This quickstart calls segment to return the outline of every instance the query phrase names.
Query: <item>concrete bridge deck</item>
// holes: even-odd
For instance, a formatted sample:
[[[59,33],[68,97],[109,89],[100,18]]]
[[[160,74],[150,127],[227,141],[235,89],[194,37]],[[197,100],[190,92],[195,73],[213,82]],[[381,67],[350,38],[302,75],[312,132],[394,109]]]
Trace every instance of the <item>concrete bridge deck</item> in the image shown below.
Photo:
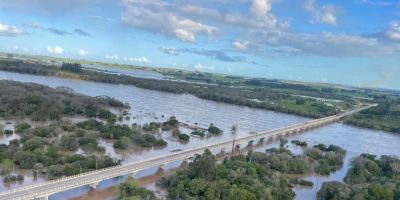
[[[126,164],[80,174],[46,182],[18,188],[16,189],[5,191],[0,193],[0,200],[20,200],[43,199],[47,199],[50,195],[87,185],[89,185],[94,188],[102,181],[125,175],[135,174],[136,172],[153,167],[158,167],[176,161],[186,160],[192,157],[196,154],[202,154],[206,149],[217,150],[230,149],[232,146],[232,140],[228,140],[223,142],[215,143],[204,146],[171,153],[164,155]],[[339,121],[345,117],[369,108],[376,105],[369,105],[364,107],[346,112],[345,113],[309,121],[285,127],[257,133],[242,135],[236,139],[236,143],[239,147],[243,147],[255,141],[263,142],[267,138],[275,138],[298,133]]]

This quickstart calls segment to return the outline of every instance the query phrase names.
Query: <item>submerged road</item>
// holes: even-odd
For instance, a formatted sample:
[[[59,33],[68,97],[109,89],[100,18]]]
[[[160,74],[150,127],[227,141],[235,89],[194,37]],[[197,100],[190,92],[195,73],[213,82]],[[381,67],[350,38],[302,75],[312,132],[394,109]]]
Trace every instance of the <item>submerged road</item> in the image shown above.
[[[0,200],[20,200],[47,199],[51,195],[68,190],[88,185],[94,188],[102,181],[125,175],[135,174],[139,171],[154,167],[162,167],[169,163],[176,161],[180,161],[189,159],[197,154],[202,154],[207,149],[224,151],[232,147],[232,140],[227,140],[227,141],[211,144],[200,147],[193,148],[171,153],[156,157],[112,167],[80,174],[59,179],[6,191],[0,193]],[[236,148],[244,147],[252,144],[257,141],[261,143],[266,139],[272,139],[302,132],[339,121],[345,117],[377,105],[369,105],[336,115],[313,120],[281,128],[244,135],[236,138],[235,143]]]

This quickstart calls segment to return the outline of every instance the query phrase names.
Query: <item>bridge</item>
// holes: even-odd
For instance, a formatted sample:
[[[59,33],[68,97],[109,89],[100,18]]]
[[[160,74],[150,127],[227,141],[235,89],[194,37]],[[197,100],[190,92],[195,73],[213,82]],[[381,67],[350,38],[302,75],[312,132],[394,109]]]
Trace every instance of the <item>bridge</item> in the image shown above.
[[[169,163],[176,161],[185,161],[197,154],[202,154],[206,149],[223,151],[232,147],[232,140],[228,140],[223,142],[215,143],[200,147],[192,148],[177,152],[172,152],[168,154],[112,167],[88,172],[42,183],[26,186],[11,190],[5,191],[0,193],[0,199],[13,200],[30,200],[35,199],[46,200],[50,195],[87,185],[95,189],[100,182],[110,179],[126,175],[134,175],[138,172],[153,167],[162,167]],[[308,121],[284,127],[262,132],[257,132],[240,136],[241,137],[236,138],[235,148],[239,148],[251,145],[255,142],[262,143],[267,139],[270,140],[299,133],[339,121],[345,117],[377,105],[369,105],[336,115]]]

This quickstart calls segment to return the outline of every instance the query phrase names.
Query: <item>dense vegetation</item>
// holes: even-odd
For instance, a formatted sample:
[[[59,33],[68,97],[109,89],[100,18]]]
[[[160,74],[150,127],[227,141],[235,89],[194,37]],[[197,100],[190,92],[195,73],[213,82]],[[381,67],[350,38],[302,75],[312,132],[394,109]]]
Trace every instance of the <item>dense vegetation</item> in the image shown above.
[[[55,89],[45,86],[31,83],[27,84],[11,81],[0,80],[0,117],[9,118],[23,118],[27,117],[35,121],[60,120],[62,116],[82,115],[88,117],[97,117],[105,120],[112,121],[116,121],[116,116],[105,108],[108,106],[122,108],[126,108],[126,105],[112,98],[96,98],[75,94],[70,90],[66,88],[59,88]]]
[[[222,134],[220,133],[224,132],[213,124],[210,124],[208,128],[208,132],[211,134],[216,135]]]
[[[303,147],[307,147],[308,144],[306,142],[297,140],[293,140],[290,142],[298,146]]]
[[[154,80],[134,77],[126,75],[117,75],[87,70],[75,67],[71,67],[72,64],[63,64],[62,69],[46,65],[40,64],[25,63],[21,61],[0,61],[0,70],[43,75],[63,77],[117,84],[135,85],[137,87],[168,92],[181,94],[185,93],[192,94],[201,98],[215,101],[265,109],[311,117],[321,117],[335,114],[339,111],[335,105],[330,105],[311,98],[306,98],[293,95],[287,93],[286,89],[293,91],[299,90],[306,91],[312,91],[315,93],[322,94],[329,91],[316,89],[308,86],[293,84],[287,84],[276,82],[271,82],[268,87],[249,87],[245,88],[237,87],[228,87],[225,85],[207,85],[176,81],[160,80]]]
[[[66,121],[56,121],[46,125],[33,127],[25,122],[17,125],[18,134],[21,138],[10,141],[9,145],[3,144],[0,145],[0,173],[6,177],[5,181],[10,182],[14,179],[19,180],[18,176],[14,177],[9,175],[14,168],[27,169],[32,169],[35,175],[41,175],[51,179],[64,176],[68,176],[93,170],[112,166],[120,164],[120,160],[116,160],[104,155],[105,149],[98,144],[98,138],[114,139],[114,148],[125,149],[132,144],[144,147],[163,146],[167,144],[164,140],[160,139],[151,134],[146,134],[137,126],[130,127],[126,125],[119,125],[112,123],[104,123],[94,119],[90,119],[76,124]],[[88,156],[75,153],[79,148],[89,155]]]
[[[116,160],[104,155],[105,149],[98,144],[98,138],[113,139],[115,148],[126,148],[132,143],[146,147],[167,145],[165,141],[157,138],[152,133],[146,134],[141,127],[115,124],[116,115],[109,111],[109,107],[125,109],[129,106],[111,98],[96,98],[76,94],[67,88],[54,89],[36,84],[7,81],[0,81],[0,116],[19,123],[14,125],[15,131],[20,138],[12,140],[7,144],[0,144],[0,171],[7,183],[22,181],[23,177],[11,174],[16,168],[33,170],[35,176],[43,176],[50,179],[77,174],[120,164],[120,160]],[[64,116],[73,117],[77,115],[83,116],[88,119],[77,124],[63,118]],[[4,126],[0,124],[0,134],[11,135],[14,131],[10,130],[4,130]],[[29,124],[30,120],[40,120],[40,123]],[[77,153],[78,150],[83,150],[84,154]],[[149,130],[154,124],[143,129]]]
[[[369,89],[352,88],[318,85],[311,85],[259,78],[247,78],[236,76],[230,76],[218,74],[156,68],[138,68],[138,69],[158,72],[172,79],[174,81],[164,80],[153,80],[134,77],[126,75],[115,75],[83,69],[79,64],[69,63],[64,63],[61,68],[46,64],[42,64],[38,62],[26,62],[9,59],[11,60],[0,60],[0,70],[41,75],[56,76],[68,78],[87,80],[110,83],[134,85],[138,87],[181,94],[184,93],[192,94],[198,97],[210,100],[282,112],[316,118],[335,114],[339,112],[352,107],[359,102],[365,102],[383,104],[379,106],[384,109],[387,102],[391,102],[391,111],[379,108],[376,113],[366,111],[362,114],[357,115],[353,117],[348,117],[347,123],[359,126],[394,132],[399,132],[399,128],[398,123],[399,119],[398,115],[391,114],[399,111],[399,93],[394,91]],[[116,65],[115,67],[128,67]],[[132,65],[127,68],[135,68]],[[380,111],[389,111],[380,113]]]
[[[375,200],[395,200],[400,199],[400,160],[396,158],[387,156],[383,156],[377,160],[375,155],[363,154],[353,160],[352,165],[347,174],[344,180],[344,183],[338,182],[328,182],[323,184],[318,194],[318,200],[331,200],[335,199],[346,200],[356,200],[360,199]]]
[[[271,199],[293,199],[295,195],[291,188],[289,180],[255,161],[250,162],[249,158],[245,156],[235,157],[231,159],[225,159],[222,164],[217,164],[215,158],[210,151],[206,151],[203,155],[197,155],[187,169],[180,171],[175,175],[161,180],[159,183],[168,189],[169,198],[174,199],[202,199],[213,200],[219,199],[223,200],[238,199],[244,200]]]
[[[363,112],[358,113],[351,117],[347,118],[345,122],[351,124],[362,127],[375,129],[398,133],[400,133],[400,99],[396,100],[388,101],[383,102],[377,106],[367,110],[361,111]]]
[[[307,149],[305,153],[307,156],[318,162],[318,165],[314,167],[314,171],[321,175],[329,175],[330,173],[340,169],[343,165],[343,160],[346,153],[346,151],[342,148],[338,146],[334,145],[329,145],[329,148],[322,144],[318,145],[314,146],[314,148]]]
[[[128,180],[118,186],[118,192],[117,196],[119,200],[155,200],[157,199],[154,194],[154,193],[143,188],[132,178],[128,178]]]
[[[75,137],[71,135],[59,137],[60,133],[64,131],[56,124],[52,124],[47,127],[39,127],[26,129],[20,133],[21,139],[19,140],[12,140],[9,145],[1,144],[0,147],[0,167],[2,174],[9,175],[14,168],[15,167],[22,169],[33,169],[35,175],[44,175],[48,178],[51,179],[63,176],[68,176],[92,170],[113,166],[119,164],[119,160],[114,160],[107,156],[94,155],[88,156],[67,153],[66,151],[76,150],[78,147]]]
[[[186,169],[177,172],[177,174],[160,180],[158,183],[167,189],[170,199],[223,199],[227,200],[232,199],[239,199],[243,200],[250,199],[294,199],[295,195],[291,188],[296,185],[312,186],[312,182],[291,178],[293,174],[301,175],[317,170],[327,163],[330,170],[334,171],[334,167],[343,164],[342,160],[331,159],[325,154],[342,154],[344,150],[336,146],[332,145],[323,150],[316,147],[311,149],[318,152],[319,157],[311,157],[307,154],[295,156],[287,149],[282,146],[278,149],[269,149],[266,153],[254,152],[250,151],[246,156],[242,155],[226,158],[221,164],[217,164],[214,156],[207,150],[201,155],[196,155],[193,160]]]
[[[144,134],[142,128],[133,124],[132,128],[127,125],[111,124],[109,123],[105,124],[102,122],[93,119],[89,119],[91,120],[84,121],[77,124],[77,127],[90,131],[91,130],[96,131],[96,137],[107,139],[113,139],[117,141],[114,144],[114,148],[122,149],[126,149],[132,142],[139,146],[145,147],[162,146],[168,145],[163,139],[158,139],[152,134]]]

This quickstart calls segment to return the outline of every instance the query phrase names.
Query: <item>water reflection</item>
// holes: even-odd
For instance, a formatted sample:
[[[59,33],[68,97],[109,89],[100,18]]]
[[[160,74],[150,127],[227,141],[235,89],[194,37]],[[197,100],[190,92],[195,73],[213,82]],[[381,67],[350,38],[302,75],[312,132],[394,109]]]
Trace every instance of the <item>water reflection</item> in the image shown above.
[[[347,150],[347,153],[344,160],[343,168],[327,177],[311,175],[305,176],[304,179],[311,181],[315,184],[312,188],[298,187],[294,188],[297,200],[312,200],[316,199],[316,194],[324,181],[342,181],[350,167],[352,158],[356,157],[363,153],[368,153],[378,155],[391,155],[400,157],[400,150],[398,150],[398,144],[400,144],[400,135],[360,128],[342,124],[341,123],[337,123],[301,134],[296,136],[291,136],[288,140],[297,140],[306,141],[310,146],[322,143],[327,145],[334,144],[342,147]],[[293,151],[298,153],[302,149],[290,143],[289,143],[289,148]],[[258,150],[265,150],[265,147]]]
[[[144,124],[153,121],[161,122],[166,120],[170,116],[176,116],[178,120],[204,128],[208,128],[209,124],[213,123],[224,131],[223,135],[203,139],[192,137],[190,143],[186,144],[181,143],[167,133],[162,135],[169,143],[167,147],[162,149],[151,149],[143,148],[138,150],[134,149],[130,151],[123,158],[124,162],[129,162],[153,156],[160,155],[179,149],[189,148],[207,144],[211,142],[224,141],[231,139],[230,129],[233,124],[237,124],[239,128],[238,134],[245,134],[251,131],[262,131],[285,126],[306,121],[307,118],[263,110],[219,103],[201,99],[191,95],[180,95],[137,88],[133,86],[116,85],[57,78],[58,77],[37,76],[0,71],[0,79],[4,79],[25,82],[30,82],[47,85],[54,88],[61,86],[65,86],[73,89],[74,91],[91,96],[100,96],[104,95],[116,98],[131,105],[131,118],[124,123]],[[117,157],[123,157],[118,152],[112,152],[109,144],[106,144],[109,153]],[[189,131],[182,129],[183,133]]]
[[[161,149],[137,148],[121,152],[114,151],[110,142],[105,140],[99,142],[100,145],[106,148],[106,153],[116,158],[121,157],[124,163],[164,154],[179,149],[185,149],[205,145],[209,143],[231,139],[230,128],[233,124],[237,124],[239,128],[238,134],[245,134],[252,131],[268,130],[308,120],[307,118],[262,110],[213,102],[197,98],[191,95],[179,95],[142,89],[131,86],[115,85],[64,79],[53,77],[36,76],[5,72],[0,72],[0,79],[14,80],[24,82],[32,82],[52,86],[50,87],[67,86],[77,92],[92,96],[106,95],[131,104],[131,118],[125,123],[132,123],[143,124],[152,121],[164,121],[170,116],[176,116],[178,120],[205,128],[211,123],[225,130],[223,135],[204,139],[192,137],[190,143],[186,144],[181,143],[167,132],[162,133],[162,137],[168,141],[168,147]],[[314,188],[304,188],[298,187],[294,188],[298,200],[312,200],[323,181],[336,180],[342,180],[346,173],[352,158],[364,152],[380,155],[393,155],[400,156],[400,152],[397,148],[400,141],[400,136],[378,131],[363,129],[341,124],[333,124],[328,126],[307,132],[300,135],[289,137],[290,140],[294,139],[305,141],[311,145],[322,143],[343,146],[347,151],[343,169],[340,170],[328,177],[319,177],[311,175],[304,178],[314,182]],[[114,189],[104,189],[123,181],[127,177],[105,181],[100,184],[100,192],[91,191],[87,194],[90,189],[86,186],[51,196],[51,200],[66,199],[84,195],[89,199],[113,199],[110,195]],[[136,178],[156,173],[158,168],[151,168],[137,174]],[[256,148],[260,151],[279,145],[275,142],[266,146]],[[301,149],[288,143],[291,150],[296,153],[301,153]],[[167,168],[179,167],[179,162],[168,164]],[[146,185],[150,189],[155,189],[154,182]],[[183,133],[190,131],[182,129]]]
[[[121,74],[130,76],[143,78],[160,79],[166,78],[165,76],[157,72],[141,70],[136,69],[122,68],[116,68],[108,67],[100,65],[88,64],[87,64],[82,65],[86,68],[96,71],[105,72],[105,73],[114,74],[120,75]]]

